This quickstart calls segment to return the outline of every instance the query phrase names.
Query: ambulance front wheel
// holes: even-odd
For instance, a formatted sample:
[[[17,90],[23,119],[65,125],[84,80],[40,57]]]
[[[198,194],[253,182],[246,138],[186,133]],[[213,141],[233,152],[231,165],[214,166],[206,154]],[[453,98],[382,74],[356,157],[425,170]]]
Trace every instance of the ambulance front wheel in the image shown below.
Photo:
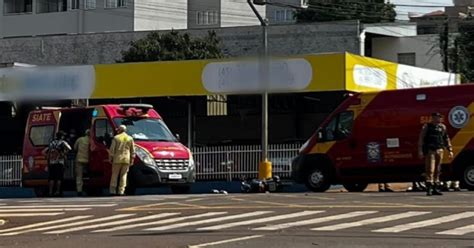
[[[362,192],[367,188],[368,184],[369,183],[345,183],[347,184],[343,184],[344,188],[349,192]]]
[[[318,168],[313,168],[309,170],[308,176],[305,183],[307,188],[315,192],[323,192],[327,191],[330,187],[331,186],[330,179],[330,174],[327,169],[323,168],[320,168],[316,167]]]
[[[461,179],[462,187],[472,191],[474,190],[474,165],[469,165],[471,166],[466,166],[463,171]]]

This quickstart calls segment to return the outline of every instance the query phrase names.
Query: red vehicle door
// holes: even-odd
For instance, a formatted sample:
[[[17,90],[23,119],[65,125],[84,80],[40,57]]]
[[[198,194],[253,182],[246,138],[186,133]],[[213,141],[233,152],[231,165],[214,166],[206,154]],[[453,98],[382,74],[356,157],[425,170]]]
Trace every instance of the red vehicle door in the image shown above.
[[[57,125],[60,115],[60,111],[56,110],[43,110],[41,111],[35,111],[30,113],[25,132],[23,151],[23,158],[24,162],[23,169],[23,180],[25,186],[32,186],[47,185],[48,172],[47,163],[47,159],[41,152],[47,147],[57,131]]]
[[[94,115],[90,139],[91,148],[90,159],[90,169],[89,167],[90,179],[89,184],[99,187],[108,186],[111,174],[111,164],[109,158],[109,148],[114,134],[113,130],[114,130],[109,118],[106,116],[102,107],[98,107],[94,110],[93,115]]]

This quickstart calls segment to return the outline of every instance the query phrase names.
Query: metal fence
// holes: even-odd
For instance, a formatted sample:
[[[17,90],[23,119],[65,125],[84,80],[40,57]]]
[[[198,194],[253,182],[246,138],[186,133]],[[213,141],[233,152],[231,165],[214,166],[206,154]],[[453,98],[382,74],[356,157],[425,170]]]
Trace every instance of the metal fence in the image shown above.
[[[261,151],[261,146],[257,145],[245,145],[241,146],[230,146],[208,147],[196,147],[192,149],[197,171],[197,180],[226,180],[230,181],[235,179],[254,178],[258,177],[258,166],[260,161]],[[272,163],[273,169],[273,174],[285,178],[289,178],[291,174],[291,161],[297,154],[301,144],[275,144],[269,146],[269,159]]]
[[[0,156],[0,187],[21,186],[22,178],[22,156],[16,155],[9,155],[7,156]]]
[[[257,145],[243,145],[239,146],[198,147],[192,148],[194,158],[196,165],[197,179],[202,181],[213,180],[227,180],[229,181],[247,178],[256,178],[258,175],[258,166],[260,161],[261,151],[261,146]],[[275,144],[269,146],[269,158],[273,166],[273,174],[285,178],[289,178],[291,174],[291,161],[297,154],[300,144]],[[11,155],[7,156],[0,156],[0,187],[15,186],[21,186],[22,178],[22,156],[16,155]],[[70,179],[74,178],[74,173],[72,164],[72,160],[68,160],[65,173],[65,178]]]

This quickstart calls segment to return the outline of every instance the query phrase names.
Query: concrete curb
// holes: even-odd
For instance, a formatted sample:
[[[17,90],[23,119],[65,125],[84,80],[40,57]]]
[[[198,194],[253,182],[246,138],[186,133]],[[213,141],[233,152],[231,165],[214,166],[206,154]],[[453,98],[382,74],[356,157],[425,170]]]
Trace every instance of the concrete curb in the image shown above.
[[[207,182],[197,182],[191,186],[191,194],[211,194],[214,189],[227,191],[229,193],[241,193],[241,182],[239,181],[228,182],[222,181],[211,181]],[[32,198],[36,196],[32,188],[22,188],[18,187],[12,188],[4,187],[6,188],[0,188],[0,198]],[[137,189],[137,195],[162,194],[170,194],[172,193],[169,187],[163,186],[164,187],[150,188],[141,188]],[[309,192],[304,185],[296,184],[291,183],[290,185],[284,187],[282,193],[286,193]],[[75,192],[64,192],[65,197],[71,196],[75,196]]]

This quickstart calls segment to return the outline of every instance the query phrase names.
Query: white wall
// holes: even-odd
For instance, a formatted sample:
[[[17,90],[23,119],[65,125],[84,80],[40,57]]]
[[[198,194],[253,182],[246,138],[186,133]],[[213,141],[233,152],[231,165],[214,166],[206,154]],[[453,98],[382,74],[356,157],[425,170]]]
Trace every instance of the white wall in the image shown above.
[[[419,67],[443,71],[442,58],[439,51],[439,35],[434,34],[432,35],[423,35],[398,38],[392,37],[374,38],[372,42],[372,57],[394,62],[398,62],[398,53],[416,53],[416,66]]]
[[[271,5],[267,5],[269,6],[266,6],[266,14],[270,24],[287,24],[296,23],[296,19],[294,19],[286,21],[277,21],[275,18],[275,12],[278,10],[283,10],[288,11],[286,10],[293,12],[293,16],[296,8],[288,7],[283,7]],[[290,5],[293,6],[301,6],[301,0],[275,0],[271,1],[273,2]]]
[[[187,8],[188,10],[187,0],[135,0],[135,14],[134,31],[153,30],[182,29],[187,29]],[[189,0],[193,2],[197,0]]]
[[[221,27],[245,26],[254,25],[260,25],[259,21],[251,9],[246,0],[221,0]],[[265,6],[256,6],[259,12],[263,18],[266,18]]]
[[[3,15],[3,0],[0,0],[0,22],[3,27],[0,31],[0,36],[8,37],[17,36],[47,35],[54,34],[69,34],[87,32],[122,31],[133,31],[133,3],[126,8],[104,9],[104,0],[97,0],[97,8],[93,10],[72,10],[64,12],[42,13],[36,13],[36,1],[33,1],[33,13],[29,14],[13,14]]]

